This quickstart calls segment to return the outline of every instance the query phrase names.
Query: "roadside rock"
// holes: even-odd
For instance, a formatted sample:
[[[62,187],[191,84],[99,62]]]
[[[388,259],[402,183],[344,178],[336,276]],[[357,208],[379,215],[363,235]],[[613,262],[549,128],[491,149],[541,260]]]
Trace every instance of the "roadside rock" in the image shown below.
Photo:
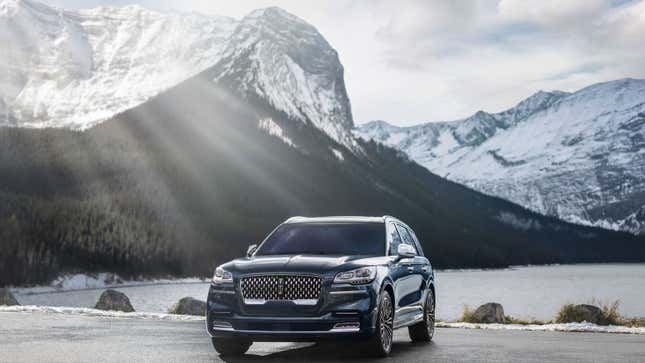
[[[178,303],[174,304],[167,312],[171,314],[188,315],[192,315],[203,316],[206,314],[206,302],[195,299],[191,297],[185,297],[180,299]]]
[[[20,305],[11,292],[8,288],[0,288],[0,306],[4,305],[9,306]]]
[[[601,325],[605,324],[605,319],[602,310],[597,306],[586,304],[579,304],[575,305],[566,305],[560,312],[556,320],[559,323],[584,322],[583,321]]]
[[[501,304],[492,302],[489,302],[478,307],[473,314],[473,318],[474,322],[479,323],[498,323],[502,324],[505,323],[505,317],[503,308]]]
[[[95,307],[97,309],[114,311],[131,312],[135,311],[130,302],[129,298],[125,294],[115,290],[109,289],[102,293]]]

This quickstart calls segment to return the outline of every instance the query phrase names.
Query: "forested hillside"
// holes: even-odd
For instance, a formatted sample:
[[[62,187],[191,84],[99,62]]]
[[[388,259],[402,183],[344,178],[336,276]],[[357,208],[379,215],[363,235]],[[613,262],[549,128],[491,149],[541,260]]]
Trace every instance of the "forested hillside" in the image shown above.
[[[68,130],[0,128],[0,285],[42,282],[68,271],[114,271],[127,276],[150,275],[208,275],[217,264],[244,253],[248,244],[258,242],[277,224],[291,215],[395,215],[413,226],[436,267],[489,267],[516,264],[606,261],[645,261],[645,240],[633,235],[571,225],[527,211],[503,200],[489,197],[433,175],[394,150],[372,142],[363,142],[353,153],[310,124],[291,119],[259,99],[248,96],[242,99],[215,85],[204,73],[139,106],[83,133]]]

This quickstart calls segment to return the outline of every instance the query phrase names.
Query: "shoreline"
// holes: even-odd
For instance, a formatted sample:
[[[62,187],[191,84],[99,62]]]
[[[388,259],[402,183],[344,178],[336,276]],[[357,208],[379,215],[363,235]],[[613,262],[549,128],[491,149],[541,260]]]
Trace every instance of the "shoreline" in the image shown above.
[[[210,280],[210,276],[176,277],[170,276],[135,279],[123,279],[117,273],[107,272],[98,272],[96,273],[73,273],[61,275],[48,284],[7,286],[12,292],[24,295],[29,295],[73,291],[92,290],[99,289],[173,284],[208,283]],[[602,266],[645,265],[645,262],[595,262],[591,263],[571,263],[559,264],[561,263],[537,265],[536,264],[522,265],[514,265],[486,268],[457,268],[435,269],[435,273],[477,272],[500,271],[513,271],[527,268],[581,266]]]

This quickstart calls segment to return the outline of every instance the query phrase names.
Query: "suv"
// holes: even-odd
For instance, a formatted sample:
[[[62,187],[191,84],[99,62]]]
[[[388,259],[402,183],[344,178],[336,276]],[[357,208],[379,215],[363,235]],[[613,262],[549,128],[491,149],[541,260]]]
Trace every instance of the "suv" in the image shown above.
[[[240,355],[245,353],[254,341],[314,341],[331,338],[361,338],[369,347],[370,351],[379,356],[387,356],[391,349],[394,329],[408,327],[411,341],[430,341],[434,335],[435,312],[435,294],[434,273],[412,229],[396,218],[386,216],[382,217],[324,217],[316,218],[294,217],[281,224],[258,246],[250,245],[246,257],[234,260],[217,267],[209,290],[207,306],[207,329],[215,349],[222,355]]]

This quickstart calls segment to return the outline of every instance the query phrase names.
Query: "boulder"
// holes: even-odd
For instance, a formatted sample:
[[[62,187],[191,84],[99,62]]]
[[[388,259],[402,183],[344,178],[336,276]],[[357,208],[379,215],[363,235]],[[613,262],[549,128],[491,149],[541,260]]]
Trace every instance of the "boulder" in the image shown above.
[[[133,312],[135,311],[130,302],[129,298],[125,294],[118,291],[112,289],[108,289],[102,293],[95,307],[95,309],[128,312]]]
[[[0,288],[0,306],[4,305],[9,306],[20,305],[11,292],[8,288]]]
[[[559,323],[584,322],[583,321],[601,325],[605,324],[605,318],[602,310],[597,306],[586,304],[579,304],[575,305],[571,304],[572,305],[566,305],[560,312],[556,320]]]
[[[190,315],[204,316],[206,313],[206,302],[195,299],[191,297],[185,297],[181,299],[175,304],[167,311],[171,314]]]
[[[489,302],[478,307],[473,314],[473,322],[480,323],[498,323],[502,324],[505,323],[505,317],[503,308],[501,304],[492,302]]]

